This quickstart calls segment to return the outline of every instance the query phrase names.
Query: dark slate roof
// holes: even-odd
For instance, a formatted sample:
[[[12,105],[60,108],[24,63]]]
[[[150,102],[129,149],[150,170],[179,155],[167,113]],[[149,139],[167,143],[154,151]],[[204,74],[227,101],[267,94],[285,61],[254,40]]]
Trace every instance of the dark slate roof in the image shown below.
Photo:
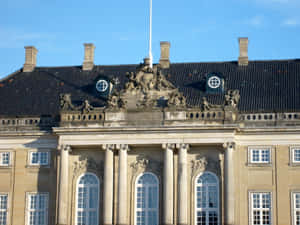
[[[173,63],[170,68],[163,71],[167,79],[173,83],[186,96],[188,104],[192,106],[200,105],[202,96],[206,96],[211,104],[221,104],[224,98],[224,94],[209,94],[205,92],[204,84],[206,75],[213,72],[221,73],[225,80],[225,90],[230,89],[239,89],[241,97],[238,107],[241,112],[283,112],[300,111],[300,60],[282,60],[278,61],[250,61],[248,66],[238,66],[236,62],[198,63]],[[80,103],[87,98],[93,106],[104,106],[105,100],[100,98],[95,91],[95,83],[101,75],[110,78],[118,78],[119,82],[116,88],[120,89],[127,80],[126,72],[134,71],[138,65],[116,65],[114,66],[95,66],[93,70],[88,72],[82,70],[80,66],[66,67],[37,67],[32,73],[24,73],[20,70],[0,81],[0,116],[31,116],[50,115],[54,116],[59,114],[59,95],[62,93],[72,93],[72,99]]]

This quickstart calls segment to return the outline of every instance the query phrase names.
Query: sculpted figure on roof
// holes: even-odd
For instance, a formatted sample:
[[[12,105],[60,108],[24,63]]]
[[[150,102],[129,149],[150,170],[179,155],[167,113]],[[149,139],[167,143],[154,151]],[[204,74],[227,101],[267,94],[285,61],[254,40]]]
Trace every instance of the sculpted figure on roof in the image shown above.
[[[240,97],[239,90],[228,90],[226,94],[225,95],[225,105],[227,106],[231,106],[235,108],[236,108],[239,102]]]

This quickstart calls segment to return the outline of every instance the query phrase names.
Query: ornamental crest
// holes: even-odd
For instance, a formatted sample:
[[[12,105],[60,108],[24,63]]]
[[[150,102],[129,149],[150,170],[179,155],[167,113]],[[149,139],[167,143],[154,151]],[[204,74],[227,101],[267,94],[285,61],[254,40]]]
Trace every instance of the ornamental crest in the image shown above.
[[[151,158],[144,155],[140,155],[138,156],[137,156],[136,160],[133,164],[132,162],[130,166],[131,167],[134,175],[135,175],[139,172],[143,172],[147,170],[156,172],[159,175],[162,170],[162,163],[159,162],[155,160],[151,159]]]
[[[221,161],[220,159],[218,160],[217,161],[210,158],[208,158],[204,156],[197,155],[196,158],[196,160],[193,160],[191,161],[192,165],[192,172],[193,176],[201,172],[208,170],[213,172],[216,174],[220,174],[220,165]]]
[[[78,175],[82,173],[90,170],[95,172],[96,173],[101,175],[102,177],[103,169],[103,162],[96,162],[93,158],[89,157],[85,157],[79,161],[75,161],[73,165],[73,177],[77,177]]]
[[[198,172],[202,172],[206,170],[208,163],[207,159],[205,158],[207,157],[202,157],[198,155],[196,158],[196,160],[193,160],[191,161],[192,165],[192,174],[194,175],[200,173]]]

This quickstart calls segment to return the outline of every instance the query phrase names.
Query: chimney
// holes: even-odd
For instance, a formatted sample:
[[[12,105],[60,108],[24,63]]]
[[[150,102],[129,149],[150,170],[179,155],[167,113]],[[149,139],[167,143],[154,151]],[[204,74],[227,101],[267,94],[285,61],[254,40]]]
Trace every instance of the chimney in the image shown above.
[[[159,63],[162,68],[169,68],[170,66],[169,54],[170,50],[170,42],[160,42],[160,46],[161,50],[160,60]]]
[[[23,67],[23,72],[32,72],[34,69],[36,65],[36,58],[38,50],[33,46],[25,46],[25,63]]]
[[[241,66],[248,66],[248,38],[239,38],[239,48],[240,54],[238,60],[238,65]]]
[[[91,43],[86,43],[84,44],[85,48],[84,60],[82,68],[85,71],[89,71],[93,69],[94,63],[94,52],[95,46]]]

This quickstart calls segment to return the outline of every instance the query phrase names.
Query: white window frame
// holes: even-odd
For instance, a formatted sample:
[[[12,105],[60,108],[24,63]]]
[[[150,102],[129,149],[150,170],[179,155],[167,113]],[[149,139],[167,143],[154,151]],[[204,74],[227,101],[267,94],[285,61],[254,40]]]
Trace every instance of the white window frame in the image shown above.
[[[220,224],[221,219],[220,218],[220,182],[218,177],[214,173],[207,171],[203,172],[202,172],[197,175],[194,182],[194,205],[195,213],[194,211],[195,219],[194,218],[195,225],[197,225],[197,214],[199,210],[203,210],[204,212],[217,211],[217,213],[218,219],[217,224]],[[202,175],[207,174],[205,173],[212,175],[217,181],[217,183],[216,184],[212,184],[206,185],[206,187],[211,186],[216,186],[217,190],[217,208],[208,208],[210,207],[202,208],[198,208],[197,205],[197,187],[202,186],[196,182]],[[208,205],[208,191],[206,191],[206,205]],[[208,225],[208,219],[209,219],[206,215],[207,220],[206,221]]]
[[[297,221],[297,215],[296,215],[298,211],[300,214],[300,202],[299,204],[299,208],[296,207],[296,200],[295,196],[298,195],[299,195],[299,200],[300,198],[300,191],[294,191],[290,194],[292,195],[291,198],[291,205],[292,213],[291,211],[292,217],[292,224],[294,225],[298,224],[296,223]]]
[[[44,220],[44,224],[42,225],[48,225],[49,221],[48,215],[49,205],[49,193],[47,192],[27,192],[26,195],[26,216],[25,221],[26,219],[26,225],[30,225],[30,212],[35,212],[44,211],[45,213]],[[38,198],[41,196],[45,196],[45,208],[43,209],[39,209],[39,201],[37,201],[36,209],[31,209],[30,202],[31,204],[31,196],[38,196]]]
[[[295,151],[299,151],[300,154],[300,146],[293,146],[291,147],[290,148],[290,160],[291,164],[295,164],[299,165],[298,164],[300,165],[300,157],[299,160],[295,160]]]
[[[248,147],[248,161],[250,164],[254,164],[269,165],[272,163],[272,148],[268,146],[250,146],[252,147]],[[269,153],[269,161],[264,161],[262,160],[263,156],[263,151],[268,151]],[[253,158],[254,151],[258,151],[258,159],[256,162]]]
[[[31,166],[37,166],[48,167],[50,166],[51,156],[50,151],[46,150],[40,150],[36,151],[29,151],[28,164]],[[46,153],[47,155],[47,161],[46,163],[42,163],[41,161],[41,157],[42,153]],[[37,163],[33,163],[32,161],[33,157],[33,154],[38,154],[38,161]]]
[[[2,212],[6,213],[6,219],[5,223],[1,223],[1,220],[0,223],[2,225],[2,224],[4,225],[8,225],[9,223],[9,194],[7,193],[0,193],[0,210],[1,214]],[[6,207],[5,209],[1,209],[1,198],[2,196],[6,196]]]
[[[258,225],[262,225],[264,224],[262,220],[263,218],[262,214],[263,212],[264,211],[269,211],[270,223],[270,225],[274,224],[273,223],[273,220],[272,215],[273,215],[272,211],[273,209],[272,196],[272,192],[270,191],[250,191],[249,194],[249,223],[250,225],[254,225],[253,211],[255,210],[259,211],[260,215],[260,224],[256,224]],[[265,194],[269,194],[270,196],[270,208],[267,210],[265,209],[267,208],[262,208],[262,195]],[[253,208],[253,196],[254,194],[258,194],[260,196],[259,199],[259,203],[260,207],[258,208]]]
[[[12,152],[8,151],[0,151],[0,166],[3,167],[7,167],[11,165],[12,157]],[[5,154],[9,154],[9,162],[7,163],[3,163],[3,155]]]
[[[75,205],[76,203],[75,212],[75,225],[79,224],[78,223],[78,212],[81,211],[89,212],[90,211],[96,211],[97,214],[96,219],[96,224],[99,224],[99,213],[100,195],[100,181],[96,174],[89,172],[88,172],[81,174],[78,178],[76,184],[76,198]],[[81,178],[85,176],[86,175],[91,175],[95,177],[96,178],[98,182],[97,187],[98,191],[97,208],[91,210],[90,208],[88,209],[82,208],[78,208],[78,197],[79,191],[78,191],[81,184],[79,184]],[[89,185],[85,186],[88,190],[87,196],[89,196],[89,191],[90,191],[89,187],[95,186],[94,183],[93,185]],[[87,202],[89,199],[89,197],[87,197]],[[87,220],[89,220],[89,218],[87,215]],[[85,224],[89,224],[88,222]]]
[[[149,172],[144,172],[137,176],[137,177],[135,181],[135,196],[134,209],[135,207],[134,216],[134,224],[137,225],[137,212],[141,211],[152,212],[156,212],[157,216],[157,224],[159,225],[159,195],[160,189],[159,187],[160,185],[158,177],[153,173]],[[157,186],[157,207],[154,209],[150,209],[147,207],[145,208],[147,209],[139,208],[137,206],[137,198],[138,193],[137,191],[138,187],[143,187],[143,185],[142,184],[138,184],[138,180],[145,174],[150,174],[156,179],[156,183],[155,185],[151,184],[146,184],[146,192],[145,205],[147,206],[148,200],[147,195],[149,187],[153,187]],[[145,224],[147,224],[148,218],[146,215],[145,220]]]

